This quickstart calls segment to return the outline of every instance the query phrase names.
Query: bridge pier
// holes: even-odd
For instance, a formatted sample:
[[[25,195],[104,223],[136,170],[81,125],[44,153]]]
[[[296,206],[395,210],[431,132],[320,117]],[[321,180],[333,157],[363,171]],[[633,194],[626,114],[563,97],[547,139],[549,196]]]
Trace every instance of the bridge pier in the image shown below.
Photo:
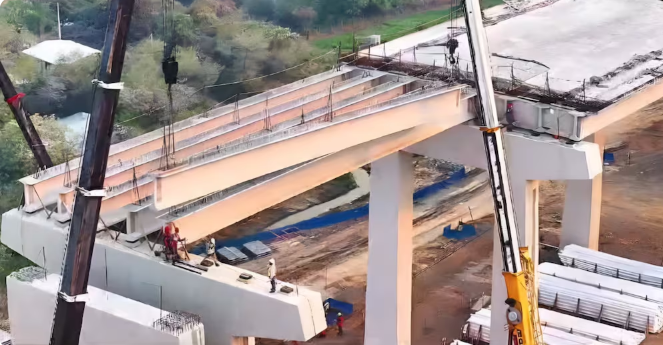
[[[411,153],[397,152],[371,163],[370,187],[368,263],[366,301],[365,330],[364,345],[410,345],[411,338],[412,255],[413,197],[413,167]]]
[[[573,180],[566,181],[565,203],[564,206],[562,224],[562,230],[560,238],[560,249],[569,244],[574,244],[596,250],[598,250],[602,196],[602,173],[603,155],[605,143],[605,137],[600,131],[584,139],[585,141],[597,144],[599,148],[601,164],[601,172],[591,179]]]
[[[535,268],[538,266],[539,250],[539,181],[535,180],[528,180],[514,171],[511,180],[511,190],[519,233],[519,243],[521,247],[527,246],[530,250],[530,253],[535,264]]]
[[[602,191],[602,173],[589,180],[570,180],[566,181],[566,191],[562,223],[562,230],[560,238],[560,249],[569,244],[574,244],[596,250],[598,249]]]

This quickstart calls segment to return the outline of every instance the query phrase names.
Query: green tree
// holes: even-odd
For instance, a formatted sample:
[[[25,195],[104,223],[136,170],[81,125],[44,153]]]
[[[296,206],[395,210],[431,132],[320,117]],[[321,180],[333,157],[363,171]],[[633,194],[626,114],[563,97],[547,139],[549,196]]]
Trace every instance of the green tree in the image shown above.
[[[275,11],[275,7],[274,0],[244,0],[244,8],[250,15],[255,17],[259,19],[268,20],[274,19]]]
[[[18,0],[9,0],[2,8],[2,15],[5,19],[7,23],[13,27],[19,33],[25,28],[32,32],[41,36],[45,32],[51,31],[55,22],[55,14],[52,13],[46,4],[38,2],[34,2]]]

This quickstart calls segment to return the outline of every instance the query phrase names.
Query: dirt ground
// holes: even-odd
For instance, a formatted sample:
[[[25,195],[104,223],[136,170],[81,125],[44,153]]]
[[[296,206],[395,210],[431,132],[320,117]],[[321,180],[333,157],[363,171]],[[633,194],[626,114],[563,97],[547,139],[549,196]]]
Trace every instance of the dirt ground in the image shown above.
[[[453,243],[442,237],[438,229],[453,218],[459,218],[469,204],[478,216],[492,213],[489,191],[485,188],[474,189],[460,186],[457,195],[440,196],[429,204],[427,208],[416,213],[415,236],[412,326],[412,342],[418,344],[439,344],[444,338],[455,339],[469,314],[470,301],[490,292],[491,280],[492,216],[479,220],[480,235],[467,242]],[[662,101],[604,130],[607,147],[618,145],[625,147],[615,153],[616,164],[604,167],[601,223],[600,250],[613,254],[658,265],[663,264],[663,175],[660,171],[663,167],[663,101]],[[281,262],[283,280],[295,281],[302,285],[309,285],[329,296],[355,304],[356,312],[346,323],[346,333],[341,339],[332,332],[326,339],[315,339],[309,342],[323,344],[361,344],[363,340],[363,319],[366,270],[367,220],[361,219],[309,233],[308,238],[287,239],[281,242],[276,254],[277,262]],[[558,247],[563,209],[565,183],[556,181],[540,181],[540,213],[541,243]],[[556,250],[543,246],[541,258],[548,261],[556,261]],[[645,344],[663,344],[663,336],[650,335]],[[254,261],[254,269],[260,269],[267,263]],[[486,179],[478,174],[475,179]],[[296,246],[298,251],[289,251]]]
[[[413,340],[421,338],[427,345],[429,339],[456,338],[463,322],[469,314],[469,300],[490,292],[490,256],[485,257],[486,251],[492,249],[492,244],[485,234],[492,227],[490,218],[477,221],[479,236],[463,241],[451,241],[442,236],[443,227],[449,224],[455,224],[461,219],[469,223],[473,217],[481,217],[493,212],[485,173],[476,170],[470,172],[467,179],[457,185],[420,201],[415,204],[413,275],[416,281],[413,292],[413,325],[424,325],[418,330],[413,329]],[[340,343],[347,344],[359,344],[363,342],[363,316],[365,301],[368,235],[368,216],[360,219],[302,233],[297,236],[270,243],[279,269],[279,279],[310,287],[323,293],[323,298],[331,297],[354,304],[355,312],[346,322],[346,334],[341,340],[331,335],[324,339],[316,339],[311,342],[326,344]],[[418,177],[432,183],[449,174],[434,163],[427,162],[415,165],[418,171],[423,165],[427,169],[441,171],[437,174],[430,171],[417,173]],[[241,266],[257,272],[264,272],[267,266],[266,258],[245,263]],[[479,241],[487,241],[487,248],[464,250],[458,250]],[[447,265],[451,257],[459,258],[455,264]],[[448,312],[452,309],[461,312],[461,316]],[[468,262],[473,269],[463,272]],[[473,287],[459,289],[464,283]],[[472,217],[469,213],[468,205],[472,210]],[[443,259],[446,265],[438,265]]]

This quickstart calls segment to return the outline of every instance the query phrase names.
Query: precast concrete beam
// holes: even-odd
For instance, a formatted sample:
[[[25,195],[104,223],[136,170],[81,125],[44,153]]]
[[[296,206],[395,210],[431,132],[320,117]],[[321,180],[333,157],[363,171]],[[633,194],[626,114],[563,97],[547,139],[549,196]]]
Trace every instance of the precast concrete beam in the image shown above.
[[[210,267],[208,271],[198,274],[176,267],[155,256],[146,244],[130,249],[109,238],[101,236],[96,240],[92,258],[89,285],[168,311],[184,311],[199,315],[205,325],[206,344],[230,345],[235,337],[254,337],[306,341],[327,327],[320,293],[282,282],[278,285],[289,285],[298,292],[289,294],[269,293],[270,285],[268,278],[260,274],[223,264],[219,267]],[[23,256],[52,273],[60,273],[66,240],[66,228],[46,218],[43,212],[27,215],[18,210],[14,209],[2,214],[2,242]],[[240,273],[249,273],[254,277],[247,283],[237,282]],[[203,258],[190,254],[194,263],[200,262]]]
[[[179,122],[174,124],[174,136],[176,142],[195,136],[210,130],[233,122],[235,118],[242,119],[280,105],[308,95],[329,89],[336,83],[362,75],[363,70],[344,67],[339,71],[324,73],[273,89],[264,93],[239,101],[236,108],[234,103]],[[77,177],[80,162],[77,158],[70,161],[40,172],[32,176],[25,177],[20,180],[25,186],[26,205],[39,202],[39,198],[44,198],[49,192],[62,186],[68,178]],[[163,141],[163,131],[159,129],[111,146],[109,154],[109,162],[124,162],[161,148]]]
[[[273,178],[215,202],[179,216],[172,217],[167,215],[161,218],[166,221],[174,221],[180,229],[181,233],[190,241],[195,241],[270,207],[353,170],[441,132],[447,128],[440,126],[422,125],[399,132],[364,143],[343,150],[320,158]]]
[[[412,195],[414,188],[413,167],[411,154],[400,151],[373,162],[371,166],[370,186],[368,264],[366,298],[365,330],[364,345],[407,345],[411,343],[412,282],[413,230],[413,200]]]
[[[183,203],[252,179],[313,159],[410,128],[426,124],[448,126],[466,121],[472,117],[462,108],[461,95],[461,88],[456,89],[434,90],[404,98],[390,104],[347,114],[336,118],[332,122],[308,124],[259,138],[252,142],[238,144],[236,148],[230,148],[202,162],[184,166],[156,175],[155,205],[157,209],[162,209]]]
[[[161,164],[160,152],[153,152],[133,165],[126,162],[126,167],[116,166],[108,170],[105,184],[111,188],[124,190],[124,192],[116,192],[103,200],[101,214],[111,212],[137,200],[152,195],[154,188],[150,183],[140,183],[137,189],[129,188],[123,185],[131,185],[134,175],[143,176],[151,171],[157,170]],[[387,101],[403,94],[408,82],[396,83],[389,87],[371,92],[372,89],[365,89],[376,79],[369,79],[341,91],[333,98],[338,102],[345,100],[350,100],[339,104],[332,110],[336,116],[367,107],[374,104]],[[176,161],[232,141],[264,130],[265,123],[263,117],[255,116],[252,120],[228,129],[221,128],[193,143],[185,145],[181,142],[176,143],[177,148],[173,157]],[[304,106],[285,110],[270,116],[270,123],[278,128],[280,124],[288,125],[288,121],[300,117],[302,112],[308,112],[317,108],[322,109],[324,105],[315,101]],[[326,104],[327,99],[319,99]]]

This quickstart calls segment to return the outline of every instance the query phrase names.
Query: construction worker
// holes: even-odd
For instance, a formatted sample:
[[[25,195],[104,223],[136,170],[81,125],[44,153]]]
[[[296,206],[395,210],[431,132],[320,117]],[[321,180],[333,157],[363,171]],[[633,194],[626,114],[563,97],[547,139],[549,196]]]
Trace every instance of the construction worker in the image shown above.
[[[205,259],[203,261],[211,257],[213,258],[214,265],[218,267],[220,265],[218,262],[216,254],[216,245],[214,237],[210,236],[207,242],[207,255]]]
[[[276,268],[275,261],[273,258],[269,260],[268,272],[268,276],[270,280],[271,284],[271,288],[270,293],[275,293],[276,291]]]
[[[173,248],[174,255],[174,259],[181,260],[181,258],[179,254],[179,247],[181,242],[182,244],[183,250],[187,261],[188,260],[189,260],[188,254],[186,250],[186,247],[184,243],[186,240],[186,238],[182,239],[180,236],[179,232],[179,228],[176,226],[174,226],[174,232],[172,235],[171,244]]]
[[[342,336],[343,334],[343,333],[344,318],[341,312],[339,312],[337,316],[337,320],[336,321],[338,329],[338,336]]]
[[[164,250],[167,260],[173,260],[171,261],[179,260],[179,254],[177,250],[178,245],[177,239],[179,239],[178,229],[174,223],[169,223],[163,228],[164,240]]]

